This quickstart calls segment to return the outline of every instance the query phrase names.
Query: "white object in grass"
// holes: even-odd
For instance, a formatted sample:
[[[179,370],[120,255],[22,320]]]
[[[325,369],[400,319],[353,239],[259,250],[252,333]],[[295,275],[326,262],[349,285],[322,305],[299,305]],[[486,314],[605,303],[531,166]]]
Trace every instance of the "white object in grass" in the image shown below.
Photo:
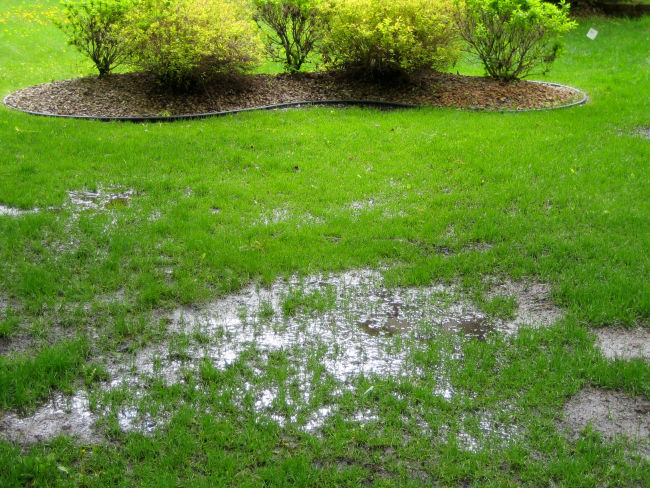
[[[598,30],[594,29],[595,28],[590,28],[587,34],[587,37],[592,40],[595,40],[598,34]]]

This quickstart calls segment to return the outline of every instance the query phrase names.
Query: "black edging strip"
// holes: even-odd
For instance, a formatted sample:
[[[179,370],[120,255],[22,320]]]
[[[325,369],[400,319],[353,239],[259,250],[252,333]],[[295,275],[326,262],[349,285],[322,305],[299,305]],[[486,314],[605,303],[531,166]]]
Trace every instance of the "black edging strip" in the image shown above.
[[[169,116],[134,117],[115,117],[85,116],[54,114],[24,110],[9,104],[7,100],[12,94],[8,94],[3,100],[3,104],[8,108],[28,114],[47,117],[104,121],[102,122],[118,121],[138,123],[143,122],[170,122],[184,120],[201,119],[264,110],[273,110],[277,109],[324,105],[333,106],[349,106],[372,107],[383,109],[405,109],[436,108],[432,106],[413,105],[394,102],[363,100],[324,100],[292,102],[233,110],[207,113]],[[582,105],[588,101],[587,94],[573,87],[556,83],[529,80],[530,82],[571,89],[583,95],[581,100],[556,107],[527,109],[521,110],[486,110],[481,108],[469,109],[458,109],[463,110],[485,112],[518,113],[522,112],[554,110]]]

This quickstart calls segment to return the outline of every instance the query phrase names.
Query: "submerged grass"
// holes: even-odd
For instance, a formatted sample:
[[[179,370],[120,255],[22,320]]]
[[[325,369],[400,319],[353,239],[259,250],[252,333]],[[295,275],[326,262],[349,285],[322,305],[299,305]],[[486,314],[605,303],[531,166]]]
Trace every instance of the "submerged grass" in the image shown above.
[[[167,423],[149,435],[120,430],[117,413],[106,416],[104,430],[111,443],[80,447],[66,437],[22,449],[9,442],[0,443],[0,486],[364,486],[476,485],[481,486],[641,486],[650,484],[650,465],[625,449],[625,440],[606,442],[593,429],[572,440],[556,425],[564,400],[585,386],[611,388],[650,398],[650,368],[645,361],[608,361],[595,352],[589,328],[607,325],[646,325],[650,314],[649,143],[638,131],[650,127],[647,46],[650,40],[650,20],[584,19],[568,39],[568,51],[545,79],[578,87],[590,94],[589,104],[569,110],[508,114],[429,109],[387,112],[364,109],[314,109],[257,113],[173,124],[129,124],[38,118],[0,108],[0,205],[40,211],[16,216],[0,215],[0,339],[10,352],[15,341],[29,340],[33,348],[0,356],[0,406],[28,412],[55,390],[69,391],[86,381],[91,392],[106,373],[93,373],[94,360],[165,338],[165,312],[232,292],[253,281],[265,286],[280,276],[367,267],[383,269],[390,285],[417,286],[443,281],[459,281],[491,317],[508,318],[516,308],[516,298],[488,298],[485,276],[550,282],[554,302],[566,309],[566,318],[547,330],[525,330],[515,337],[455,344],[438,338],[412,358],[428,374],[406,378],[361,377],[340,396],[337,383],[322,372],[318,350],[305,357],[287,352],[266,357],[252,349],[223,372],[205,360],[198,371],[188,370],[177,385],[153,380],[142,399],[128,392],[101,400],[116,410],[134,400],[141,413],[166,417]],[[7,0],[0,11],[0,95],[33,84],[90,73],[90,65],[69,49],[56,28],[25,13],[39,10],[45,18],[56,3]],[[318,435],[257,415],[252,392],[240,402],[242,383],[279,391],[271,409],[290,417],[301,398],[297,374],[302,364],[317,381],[312,382],[314,407],[334,402],[337,408]],[[119,194],[132,189],[128,201],[102,209],[81,210],[70,204],[69,192],[99,189]],[[333,303],[327,294],[313,295],[298,288],[284,298],[283,314],[322,313]],[[193,336],[174,336],[169,355],[189,362],[187,343],[212,340],[200,332]],[[447,399],[435,395],[443,362],[458,396]],[[457,67],[463,73],[480,74],[477,65],[467,62]],[[259,320],[272,320],[276,312],[263,305]],[[592,25],[600,32],[594,42],[584,36]],[[490,443],[502,425],[515,426]],[[462,352],[463,362],[444,359]],[[361,411],[366,421],[350,421]]]
[[[88,348],[86,342],[80,339],[75,341],[61,341],[51,347],[47,347],[40,351],[33,357],[24,356],[0,357],[0,408],[7,409],[29,405],[42,398],[55,388],[70,392],[73,382],[83,370]]]

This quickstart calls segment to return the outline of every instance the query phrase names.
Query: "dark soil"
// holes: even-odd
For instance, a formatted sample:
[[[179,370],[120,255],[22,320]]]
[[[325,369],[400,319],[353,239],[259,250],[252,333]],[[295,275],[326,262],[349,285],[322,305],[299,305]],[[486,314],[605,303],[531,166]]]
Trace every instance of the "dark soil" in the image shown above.
[[[343,72],[314,72],[295,75],[236,75],[222,76],[192,93],[181,94],[162,90],[152,75],[145,73],[114,74],[103,78],[89,77],[56,82],[25,88],[6,97],[6,104],[15,109],[47,114],[98,117],[132,117],[193,115],[252,108],[285,103],[328,100],[347,101],[355,100],[393,102],[410,105],[492,110],[518,110],[550,108],[581,100],[582,93],[574,89],[524,81],[503,83],[487,78],[428,72],[413,76],[409,79],[384,82],[365,80]]]

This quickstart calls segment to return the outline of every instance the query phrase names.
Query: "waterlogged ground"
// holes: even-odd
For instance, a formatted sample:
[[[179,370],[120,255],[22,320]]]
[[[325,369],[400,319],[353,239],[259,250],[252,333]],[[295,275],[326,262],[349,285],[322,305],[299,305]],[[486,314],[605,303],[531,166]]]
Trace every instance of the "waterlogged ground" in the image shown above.
[[[319,436],[334,417],[339,421],[364,423],[377,422],[382,414],[371,405],[345,410],[345,397],[357,391],[360,378],[370,382],[363,395],[373,393],[372,378],[396,380],[435,376],[435,388],[429,393],[447,402],[458,396],[475,396],[475,392],[455,390],[449,375],[450,365],[464,360],[461,345],[468,341],[495,341],[516,333],[520,327],[547,327],[562,316],[549,300],[547,287],[539,283],[496,283],[491,289],[491,298],[507,300],[514,305],[501,317],[487,314],[450,284],[421,288],[386,288],[378,271],[362,270],[333,275],[321,275],[277,281],[270,287],[249,286],[240,292],[201,307],[182,307],[167,316],[167,341],[146,345],[134,353],[104,357],[99,364],[106,377],[97,388],[67,396],[56,394],[28,417],[11,412],[0,421],[4,438],[25,444],[52,439],[61,434],[76,436],[81,442],[101,442],[106,422],[123,431],[151,432],[164,425],[172,412],[164,409],[151,412],[151,385],[157,383],[168,387],[182,383],[195,376],[223,375],[241,368],[249,368],[252,377],[224,385],[221,394],[229,396],[233,406],[243,412],[252,411],[259,422],[273,422]],[[517,427],[497,420],[511,409],[503,405],[500,411],[481,411],[473,415],[478,432],[504,443],[517,433]],[[414,420],[422,431],[431,430],[407,395],[396,395],[396,401],[405,402],[404,418]],[[418,355],[425,355],[433,343],[442,345],[434,370],[418,362]],[[482,446],[476,436],[462,428],[456,434],[462,447],[477,450]],[[437,433],[443,437],[451,427],[446,426]],[[282,364],[280,376],[272,374]]]
[[[129,189],[104,188],[100,186],[95,190],[71,190],[67,192],[68,199],[62,207],[51,207],[43,208],[23,209],[2,205],[0,205],[0,216],[18,217],[23,215],[35,213],[42,211],[72,210],[73,216],[84,210],[100,211],[118,207],[128,206],[130,201],[131,197],[138,194],[135,190]]]
[[[530,449],[535,458],[538,425],[530,420],[531,408],[517,399],[518,393],[492,394],[481,388],[508,369],[507,350],[515,346],[526,349],[520,335],[558,328],[565,314],[552,300],[550,286],[540,282],[483,278],[481,297],[471,296],[457,283],[441,283],[424,287],[388,287],[380,270],[360,269],[337,274],[322,274],[278,280],[268,287],[252,284],[217,301],[152,313],[157,332],[108,354],[106,349],[93,348],[92,361],[84,367],[85,383],[65,392],[53,391],[32,409],[6,410],[0,419],[0,438],[26,449],[70,438],[80,445],[104,446],[130,435],[156,439],[174,426],[174,419],[187,412],[218,422],[252,423],[258,429],[276,429],[325,441],[343,430],[394,436],[397,427],[398,444],[429,442],[477,455],[487,452]],[[650,459],[650,405],[645,398],[614,389],[599,389],[587,386],[568,396],[552,421],[552,431],[567,443],[598,442],[624,452],[627,459]],[[16,219],[49,211],[66,220],[67,233],[58,240],[57,253],[69,253],[80,247],[79,223],[83,216],[107,215],[107,226],[115,228],[117,214],[145,195],[131,188],[98,186],[95,190],[69,190],[62,206],[24,209],[0,205],[0,216]],[[648,362],[650,339],[647,328],[604,327],[594,330],[596,349],[606,361],[624,361],[633,369],[636,361]],[[0,355],[27,354],[40,343],[35,330],[0,340]],[[268,227],[293,220],[292,210],[281,206],[252,220],[252,225]],[[94,298],[94,303],[80,306],[86,314],[95,308],[130,302],[123,288]],[[74,339],[76,330],[54,327],[40,335],[43,343]],[[354,201],[344,208],[357,217],[379,205],[375,199]],[[428,470],[409,462],[415,484],[428,483]],[[0,294],[0,312],[8,317],[20,304]],[[462,252],[489,253],[493,245],[483,242],[467,244]],[[335,469],[352,469],[356,461],[338,456]],[[323,224],[323,219],[306,213],[298,225]],[[446,259],[456,255],[451,249],[440,245],[432,250]],[[395,457],[394,447],[386,447],[381,456]],[[100,340],[97,330],[89,330],[92,342]],[[476,347],[487,344],[491,352],[484,354]],[[484,363],[475,369],[474,361],[487,361],[487,377]],[[640,479],[646,479],[645,464],[641,464]],[[160,218],[160,213],[146,216],[149,221]],[[220,214],[222,208],[214,206],[211,213]],[[527,360],[535,362],[536,351]]]
[[[129,352],[98,357],[90,374],[101,380],[68,396],[58,391],[31,413],[7,412],[0,420],[2,438],[26,446],[40,442],[50,442],[64,434],[83,444],[100,444],[130,431],[150,437],[165,428],[180,407],[217,417],[251,419],[261,425],[274,424],[281,428],[320,437],[329,435],[341,423],[380,428],[387,415],[396,416],[405,429],[439,442],[453,442],[459,449],[476,452],[522,441],[526,435],[517,419],[527,413],[513,402],[462,411],[450,422],[431,422],[426,407],[403,386],[419,378],[429,381],[428,396],[444,409],[480,398],[481,392],[454,386],[454,375],[466,359],[465,346],[482,341],[507,347],[508,341],[522,331],[553,327],[563,315],[549,298],[549,287],[539,282],[488,281],[487,304],[501,303],[499,313],[488,313],[465,295],[457,285],[443,284],[427,287],[386,287],[381,272],[365,269],[336,274],[323,274],[279,280],[269,287],[250,285],[240,292],[201,306],[181,307],[162,317],[164,339]],[[621,392],[585,389],[567,401],[557,427],[570,439],[578,439],[583,432],[597,431],[607,440],[631,445],[630,450],[648,458],[647,434],[650,423],[650,407],[643,398],[632,398]],[[647,356],[645,330],[600,329],[597,342],[606,357],[628,359]],[[389,414],[372,399],[378,394],[392,396],[398,408]],[[194,393],[168,402],[158,397],[173,388],[191,389]],[[76,197],[86,206],[113,201],[112,197],[86,194]],[[386,392],[385,381],[398,385],[396,390]],[[218,397],[217,404],[203,400]],[[430,350],[437,350],[432,362]],[[219,379],[217,388],[211,380]]]
[[[650,20],[588,18],[566,36],[567,50],[544,79],[578,87],[590,95],[588,104],[562,111],[504,114],[432,109],[388,112],[335,107],[258,113],[176,124],[111,124],[40,118],[0,109],[0,487],[136,487],[289,486],[650,487],[648,443],[650,384],[647,325],[649,305],[648,163],[650,157],[646,63]],[[59,0],[4,0],[0,10],[0,89],[4,96],[23,87],[89,75],[93,69],[49,21]],[[480,76],[481,65],[465,58],[453,70]],[[600,31],[596,39],[585,37],[590,28]]]

